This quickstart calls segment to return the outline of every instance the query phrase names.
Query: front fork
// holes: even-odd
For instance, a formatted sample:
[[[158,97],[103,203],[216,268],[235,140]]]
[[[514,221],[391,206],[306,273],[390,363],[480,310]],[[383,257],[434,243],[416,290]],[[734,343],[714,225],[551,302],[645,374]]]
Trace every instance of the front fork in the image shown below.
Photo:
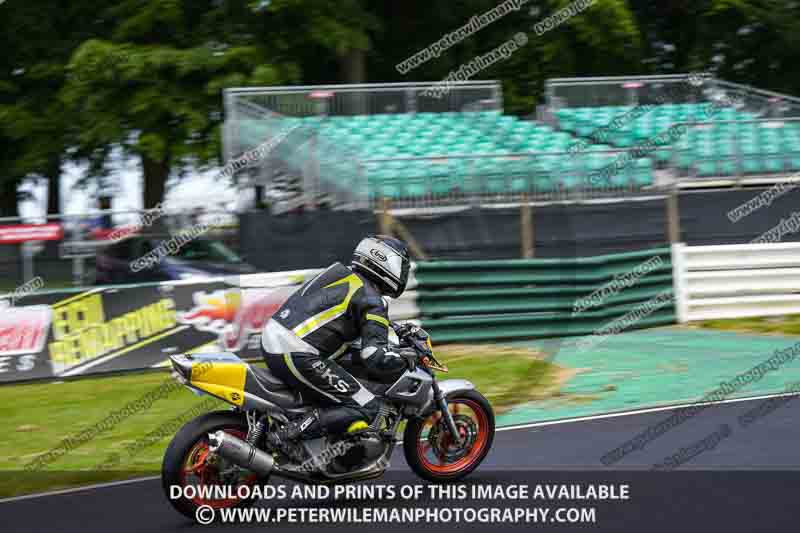
[[[461,445],[461,437],[456,426],[452,415],[449,410],[447,402],[445,397],[442,393],[436,380],[434,379],[432,384],[434,393],[434,399],[441,412],[454,443]]]

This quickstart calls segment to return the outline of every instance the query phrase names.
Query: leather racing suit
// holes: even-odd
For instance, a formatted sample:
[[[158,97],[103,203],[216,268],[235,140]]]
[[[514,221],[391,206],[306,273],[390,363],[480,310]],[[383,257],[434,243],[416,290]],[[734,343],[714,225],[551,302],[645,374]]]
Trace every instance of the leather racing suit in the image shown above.
[[[319,412],[320,427],[308,428],[310,438],[329,432],[333,433],[344,432],[352,422],[366,418],[370,422],[378,412],[379,400],[352,375],[336,362],[354,340],[361,337],[362,351],[352,357],[360,357],[371,380],[381,381],[396,380],[407,367],[404,359],[390,348],[388,336],[388,310],[379,292],[370,280],[340,263],[335,263],[298,289],[273,315],[262,331],[262,347],[267,364],[273,373],[318,405],[332,408]]]

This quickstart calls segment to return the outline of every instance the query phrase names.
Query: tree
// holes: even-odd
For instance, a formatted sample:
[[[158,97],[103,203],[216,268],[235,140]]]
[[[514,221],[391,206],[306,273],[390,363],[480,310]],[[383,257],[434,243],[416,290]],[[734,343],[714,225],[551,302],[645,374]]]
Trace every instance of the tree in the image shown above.
[[[700,70],[710,70],[721,78],[758,87],[797,94],[800,90],[800,64],[797,60],[800,41],[800,4],[778,0],[708,0],[659,3],[646,0],[633,0],[631,3],[646,39],[646,60],[652,73],[682,73]]]
[[[14,5],[8,4],[0,6],[6,30],[0,36],[0,44],[5,52],[0,60],[3,78],[0,84],[0,168],[4,169],[2,175],[2,212],[7,215],[17,215],[17,186],[27,176],[45,177],[49,182],[48,213],[56,213],[60,211],[59,196],[62,157],[68,144],[68,125],[71,119],[58,96],[65,81],[66,67],[70,56],[78,45],[93,29],[92,7],[85,2],[74,2],[61,6],[39,0]]]
[[[252,12],[245,0],[224,2],[181,0],[127,0],[101,11],[101,18],[113,29],[109,39],[88,39],[74,52],[69,65],[70,77],[63,93],[63,102],[78,115],[80,157],[91,161],[94,174],[102,175],[108,160],[109,146],[119,145],[125,153],[140,157],[143,171],[145,208],[153,208],[163,200],[166,182],[173,170],[180,171],[219,161],[222,90],[227,87],[276,84],[297,78],[297,70],[291,63],[271,53],[266,44],[270,42],[265,12]]]
[[[395,72],[395,65],[469,22],[472,16],[482,14],[497,6],[498,2],[490,0],[456,0],[445,5],[414,0],[401,3],[383,3],[379,11],[386,24],[386,31],[376,38],[381,54],[374,54],[372,68],[382,76],[381,81],[435,81],[443,79],[477,56],[482,55],[510,40],[519,32],[523,32],[529,41],[508,57],[483,70],[471,79],[499,79],[503,82],[504,108],[508,113],[531,114],[544,91],[544,81],[551,77],[632,74],[641,72],[642,42],[635,17],[624,0],[596,0],[585,10],[541,35],[537,33],[534,25],[574,3],[570,0],[551,0],[541,3],[526,2],[519,11],[509,13],[470,35],[457,44],[403,76]]]
[[[305,58],[304,70],[318,81],[329,82],[337,79],[344,83],[363,83],[367,81],[367,56],[373,49],[373,34],[381,32],[382,24],[369,2],[364,0],[339,0],[335,2],[326,2],[302,0],[274,0],[270,2],[254,1],[253,5],[270,14],[273,30],[278,31],[283,41],[291,47],[292,53]],[[338,65],[338,73],[325,61],[326,56],[334,59]]]

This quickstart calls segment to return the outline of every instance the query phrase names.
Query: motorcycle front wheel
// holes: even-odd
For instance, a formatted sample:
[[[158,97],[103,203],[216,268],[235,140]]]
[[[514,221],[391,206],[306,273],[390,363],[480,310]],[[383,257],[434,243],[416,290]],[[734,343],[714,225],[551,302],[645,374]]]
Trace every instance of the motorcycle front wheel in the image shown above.
[[[495,431],[495,421],[493,409],[487,399],[474,389],[453,395],[447,398],[448,407],[460,435],[461,443],[456,443],[452,438],[444,419],[439,411],[434,412],[425,418],[411,420],[407,423],[404,435],[404,453],[408,464],[417,475],[431,482],[446,482],[460,480],[477,468],[488,454],[493,442]]]

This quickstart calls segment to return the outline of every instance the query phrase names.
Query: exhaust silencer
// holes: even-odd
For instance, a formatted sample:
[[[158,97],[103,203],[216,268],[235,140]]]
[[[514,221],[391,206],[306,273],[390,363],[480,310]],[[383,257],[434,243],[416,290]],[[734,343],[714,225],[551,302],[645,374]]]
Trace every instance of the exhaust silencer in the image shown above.
[[[208,434],[209,442],[209,450],[227,460],[243,468],[253,471],[261,477],[266,477],[272,472],[274,465],[274,460],[271,455],[240,439],[221,430]]]

